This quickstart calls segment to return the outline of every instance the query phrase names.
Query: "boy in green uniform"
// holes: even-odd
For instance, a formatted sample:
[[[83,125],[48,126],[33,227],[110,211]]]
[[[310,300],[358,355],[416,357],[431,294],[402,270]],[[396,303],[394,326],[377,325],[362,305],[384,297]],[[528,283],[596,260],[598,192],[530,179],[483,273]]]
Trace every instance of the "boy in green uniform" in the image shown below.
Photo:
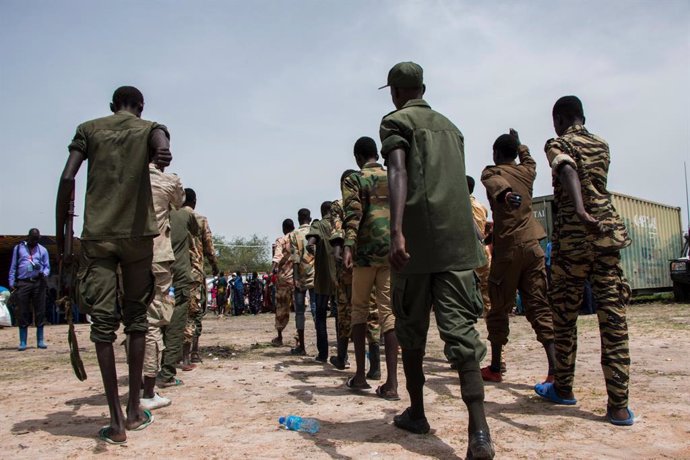
[[[332,227],[328,217],[331,209],[331,201],[326,201],[321,204],[321,220],[312,222],[309,231],[306,236],[308,243],[307,249],[314,257],[315,274],[314,286],[316,309],[314,318],[316,333],[318,354],[315,359],[320,362],[326,363],[328,356],[328,341],[327,326],[328,304],[330,297],[335,293],[336,277],[333,250],[330,243],[330,239],[332,232]]]
[[[153,206],[148,164],[152,162],[160,167],[168,166],[172,158],[169,148],[169,134],[164,126],[140,119],[144,104],[143,94],[135,87],[121,87],[115,91],[110,105],[113,115],[85,122],[79,126],[69,148],[69,156],[60,180],[56,204],[57,242],[61,258],[64,253],[64,232],[69,203],[74,187],[75,177],[82,163],[88,159],[88,170],[82,238],[82,259],[79,274],[79,306],[92,317],[91,339],[94,343],[110,413],[110,424],[100,430],[99,437],[108,443],[121,444],[126,442],[126,430],[141,430],[153,422],[153,416],[140,408],[140,393],[147,328],[147,308],[155,291],[152,271],[153,239],[159,233]],[[129,369],[129,396],[126,421],[120,405],[113,342],[121,320],[129,337],[128,357]],[[123,294],[120,300],[121,317],[117,307],[117,267],[121,270]]]
[[[584,127],[585,118],[581,101],[576,96],[565,96],[555,103],[552,113],[554,129],[559,137],[549,140],[545,147],[546,155],[553,172],[554,200],[557,206],[552,247],[552,283],[550,289],[552,304],[556,359],[555,382],[535,385],[535,391],[542,397],[558,404],[576,405],[573,389],[577,344],[577,319],[583,296],[585,281],[589,279],[596,302],[601,340],[601,361],[608,395],[607,418],[611,424],[627,426],[634,424],[634,416],[628,405],[628,393],[630,360],[626,311],[630,296],[630,289],[620,264],[620,250],[630,244],[625,228],[611,201],[607,186],[607,180],[610,157],[608,144],[601,138],[591,133]]]
[[[494,451],[484,410],[484,388],[479,365],[487,351],[474,325],[482,313],[481,293],[474,269],[486,263],[474,229],[468,188],[465,179],[464,142],[461,132],[444,116],[432,110],[422,98],[425,91],[422,67],[409,61],[394,65],[388,75],[388,84],[396,110],[383,118],[380,129],[383,156],[388,166],[391,217],[390,224],[393,310],[396,318],[396,333],[402,349],[403,364],[411,406],[393,419],[396,426],[415,433],[427,433],[430,428],[424,413],[423,392],[424,379],[423,365],[431,308],[433,304],[438,328],[445,345],[445,353],[449,362],[455,363],[459,372],[462,398],[468,408],[468,458],[493,459]]]

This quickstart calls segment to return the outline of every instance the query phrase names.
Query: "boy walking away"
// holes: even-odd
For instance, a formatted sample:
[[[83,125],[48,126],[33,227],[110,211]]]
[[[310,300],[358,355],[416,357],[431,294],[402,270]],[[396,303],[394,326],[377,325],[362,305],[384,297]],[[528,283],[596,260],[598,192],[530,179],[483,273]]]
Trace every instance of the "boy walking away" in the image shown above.
[[[316,296],[315,327],[316,333],[318,354],[315,360],[326,364],[328,357],[328,342],[327,323],[329,299],[334,292],[336,283],[335,262],[330,241],[332,233],[332,228],[329,217],[331,206],[331,201],[326,201],[321,204],[321,220],[313,222],[306,236],[308,243],[307,250],[314,255],[315,267],[314,289]]]
[[[159,234],[154,240],[152,269],[155,279],[155,292],[153,301],[149,304],[147,312],[148,328],[146,339],[144,366],[144,388],[141,400],[141,407],[151,410],[170,405],[170,399],[161,396],[154,391],[157,375],[160,370],[164,345],[162,328],[170,323],[174,308],[174,303],[169,294],[173,279],[172,266],[175,259],[170,237],[170,211],[181,207],[184,201],[185,194],[180,180],[176,175],[164,173],[164,169],[150,163],[149,167],[154,209],[158,226]]]
[[[354,154],[356,162],[361,169],[360,173],[347,176],[342,185],[345,236],[344,261],[345,268],[353,270],[352,287],[352,312],[351,323],[356,362],[356,374],[347,381],[347,387],[354,389],[369,389],[365,374],[365,341],[371,292],[375,289],[379,320],[384,339],[387,377],[386,382],[377,388],[376,395],[388,400],[399,400],[397,374],[398,346],[395,330],[395,319],[390,308],[390,269],[387,257],[390,245],[390,218],[387,174],[381,164],[377,163],[378,155],[375,141],[368,137],[362,137],[354,144]]]
[[[465,176],[464,141],[461,132],[445,117],[432,109],[422,98],[425,91],[422,67],[409,61],[394,65],[388,75],[388,84],[396,110],[383,118],[380,129],[383,156],[388,166],[391,218],[391,241],[390,258],[392,270],[393,307],[396,318],[396,333],[402,349],[403,363],[411,405],[393,420],[397,427],[416,433],[427,433],[430,428],[424,413],[423,390],[424,381],[423,365],[431,308],[433,304],[438,329],[445,344],[446,357],[459,371],[462,397],[469,411],[467,458],[492,459],[494,451],[484,410],[484,388],[479,365],[487,351],[474,325],[482,313],[481,295],[474,269],[486,263],[473,224],[467,181],[457,179]]]
[[[539,240],[546,237],[545,231],[533,216],[532,207],[532,196],[533,184],[536,177],[536,163],[530,155],[528,147],[520,143],[518,133],[511,129],[510,133],[499,136],[493,144],[493,157],[495,166],[486,166],[481,179],[486,189],[494,219],[493,248],[493,257],[489,278],[489,290],[492,307],[485,317],[491,345],[491,365],[481,370],[484,381],[502,382],[501,365],[503,347],[508,343],[509,329],[509,315],[515,304],[515,293],[519,289],[526,317],[544,348],[548,363],[547,382],[553,382],[555,355],[552,315],[548,301],[544,253],[539,244]],[[514,161],[519,155],[519,165]]]
[[[631,426],[634,422],[634,416],[628,405],[629,368],[630,360],[626,311],[631,292],[620,264],[620,250],[631,244],[620,217],[613,206],[607,187],[607,178],[610,161],[609,146],[603,139],[589,132],[585,127],[585,117],[581,101],[576,96],[564,96],[555,103],[552,113],[554,129],[559,137],[549,140],[545,147],[546,155],[553,172],[554,199],[557,207],[552,246],[552,281],[551,292],[556,349],[555,383],[536,384],[535,390],[540,396],[558,404],[577,404],[572,390],[575,370],[577,342],[577,318],[582,302],[585,281],[589,279],[596,303],[601,339],[601,361],[608,395],[607,420],[614,425]]]
[[[69,156],[60,180],[56,204],[57,242],[60,255],[64,254],[65,224],[76,175],[82,163],[88,159],[88,170],[82,238],[82,259],[79,274],[79,304],[83,312],[92,315],[91,339],[94,343],[110,413],[110,424],[99,431],[99,438],[113,445],[126,443],[126,430],[142,430],[153,422],[153,415],[140,407],[140,393],[147,328],[147,309],[154,291],[154,278],[152,273],[153,239],[158,233],[153,205],[148,165],[151,161],[160,168],[168,166],[172,158],[169,148],[169,135],[165,126],[140,119],[144,106],[143,94],[135,87],[121,87],[115,91],[110,105],[113,115],[85,122],[78,127],[69,148]],[[128,356],[129,370],[129,398],[125,418],[120,405],[113,342],[121,319],[129,338]],[[120,299],[121,315],[118,311],[117,274],[118,266],[121,270],[123,294]]]
[[[290,309],[294,295],[293,270],[293,265],[290,261],[290,242],[289,235],[294,229],[294,224],[292,219],[285,219],[282,224],[283,236],[276,239],[274,255],[272,261],[272,272],[276,279],[275,320],[275,327],[278,335],[271,342],[273,346],[283,346],[283,336],[282,332],[288,324],[290,315]]]
[[[297,344],[295,348],[291,349],[291,354],[301,356],[306,355],[305,343],[304,339],[306,296],[308,291],[311,304],[315,301],[314,282],[314,257],[306,249],[306,235],[309,231],[311,221],[310,210],[302,207],[298,212],[298,219],[299,227],[290,234],[289,238],[290,240],[291,262],[293,262],[294,272],[293,277],[295,288],[294,294],[295,322],[297,333]]]
[[[227,302],[228,282],[226,277],[224,271],[220,271],[218,278],[215,282],[216,291],[216,295],[217,309],[216,311],[219,316],[224,316]]]

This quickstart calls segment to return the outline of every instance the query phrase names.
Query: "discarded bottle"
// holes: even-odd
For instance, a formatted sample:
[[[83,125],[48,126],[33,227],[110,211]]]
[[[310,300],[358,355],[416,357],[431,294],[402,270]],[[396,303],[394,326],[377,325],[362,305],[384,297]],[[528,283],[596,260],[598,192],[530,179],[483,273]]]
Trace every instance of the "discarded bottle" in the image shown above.
[[[308,433],[313,434],[317,433],[320,429],[320,424],[318,420],[311,418],[303,418],[299,416],[291,415],[286,416],[288,417],[279,417],[279,423],[287,429],[293,431],[305,432]]]
[[[169,296],[174,298],[175,293],[175,289],[172,285],[169,289],[168,294]]]

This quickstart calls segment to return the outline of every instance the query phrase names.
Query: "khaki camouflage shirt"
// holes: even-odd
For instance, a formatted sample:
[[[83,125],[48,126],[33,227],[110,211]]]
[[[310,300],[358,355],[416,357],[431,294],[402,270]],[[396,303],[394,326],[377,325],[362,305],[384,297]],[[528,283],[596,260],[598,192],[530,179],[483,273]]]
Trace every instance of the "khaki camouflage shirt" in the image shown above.
[[[293,264],[290,260],[291,251],[290,248],[290,238],[291,232],[276,239],[275,246],[275,251],[273,257],[272,262],[276,264],[278,272],[278,285],[283,286],[294,286],[293,281]]]
[[[212,263],[216,263],[216,255],[212,237],[212,233],[206,217],[201,215],[189,206],[185,206],[185,209],[189,210],[196,218],[199,228],[199,234],[193,237],[192,244],[190,248],[193,275],[196,281],[205,283],[204,256]]]
[[[587,230],[576,214],[574,203],[560,182],[558,176],[560,167],[566,163],[576,170],[580,181],[584,208],[591,215],[598,220],[608,224],[617,222],[622,224],[620,218],[612,204],[610,195],[607,189],[607,179],[610,160],[609,146],[604,139],[590,133],[583,125],[573,125],[563,135],[555,139],[550,139],[545,146],[546,155],[553,172],[554,200],[557,210],[554,222],[554,244],[558,243],[560,251],[577,250],[587,250],[592,242],[600,237]]]
[[[293,277],[295,288],[302,290],[311,289],[314,287],[314,278],[315,274],[314,265],[314,256],[307,251],[306,247],[307,245],[306,236],[310,228],[310,224],[304,224],[289,234],[290,244],[290,259],[293,263],[294,267],[294,273]]]
[[[171,174],[167,174],[159,170],[153,164],[149,164],[149,168],[154,210],[158,226],[159,235],[153,239],[153,263],[171,262],[175,260],[174,254],[170,237],[170,220],[169,215],[171,210],[180,208],[184,202],[185,194],[182,184],[178,176]]]
[[[353,247],[353,260],[355,266],[387,266],[390,243],[390,216],[387,173],[379,163],[373,162],[365,164],[359,174],[352,174],[343,181],[342,188],[344,219],[343,225],[345,236],[345,246]]]

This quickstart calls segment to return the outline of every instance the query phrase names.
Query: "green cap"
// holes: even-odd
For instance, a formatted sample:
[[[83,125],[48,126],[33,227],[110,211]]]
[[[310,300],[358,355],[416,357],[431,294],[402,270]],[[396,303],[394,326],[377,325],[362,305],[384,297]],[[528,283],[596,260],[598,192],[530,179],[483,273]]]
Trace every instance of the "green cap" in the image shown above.
[[[380,89],[391,86],[401,88],[421,88],[423,84],[423,68],[414,62],[400,62],[391,68],[388,74],[387,84],[379,88]]]

